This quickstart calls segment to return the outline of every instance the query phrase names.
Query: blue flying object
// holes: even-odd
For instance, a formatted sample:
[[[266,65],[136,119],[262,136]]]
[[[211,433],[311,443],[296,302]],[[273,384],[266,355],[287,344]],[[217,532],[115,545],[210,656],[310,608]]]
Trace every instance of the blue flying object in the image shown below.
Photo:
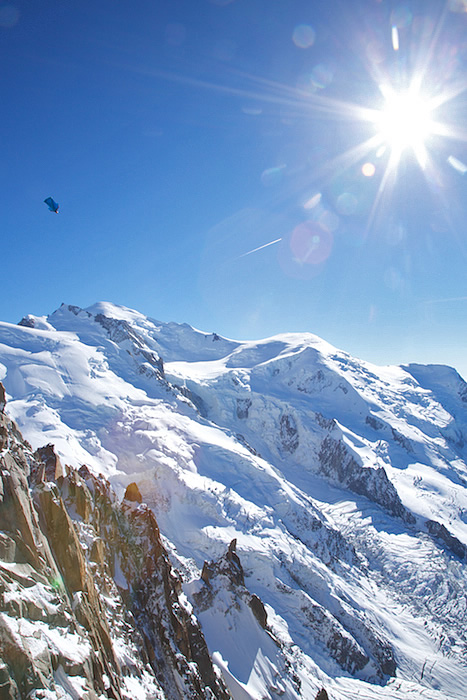
[[[56,213],[58,213],[59,207],[59,205],[54,201],[52,197],[49,197],[44,200],[45,201],[43,202],[47,204],[49,211]]]

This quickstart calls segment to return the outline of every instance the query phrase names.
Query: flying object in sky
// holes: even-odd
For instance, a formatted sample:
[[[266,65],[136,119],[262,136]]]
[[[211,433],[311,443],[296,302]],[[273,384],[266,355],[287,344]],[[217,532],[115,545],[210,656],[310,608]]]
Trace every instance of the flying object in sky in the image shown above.
[[[45,201],[43,202],[47,204],[49,211],[56,213],[58,213],[59,207],[58,203],[55,202],[52,197],[49,197],[44,200]]]
[[[238,258],[241,258],[249,255],[265,248],[281,241],[282,239],[283,238],[279,238],[251,250],[238,256]]]

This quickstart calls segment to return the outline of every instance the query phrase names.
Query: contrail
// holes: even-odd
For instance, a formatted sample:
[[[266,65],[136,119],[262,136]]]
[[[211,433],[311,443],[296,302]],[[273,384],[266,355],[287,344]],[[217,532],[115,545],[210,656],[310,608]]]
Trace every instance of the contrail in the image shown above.
[[[256,252],[267,247],[279,242],[283,239],[279,238],[274,240],[242,254],[235,259],[239,259],[246,256]]]

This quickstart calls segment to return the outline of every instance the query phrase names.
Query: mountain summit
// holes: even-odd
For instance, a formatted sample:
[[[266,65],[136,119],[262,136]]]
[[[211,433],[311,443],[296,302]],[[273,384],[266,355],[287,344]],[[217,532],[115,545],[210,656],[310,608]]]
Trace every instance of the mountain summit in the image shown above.
[[[7,697],[118,698],[201,698],[339,700],[350,698],[457,700],[464,698],[467,675],[467,524],[467,384],[452,367],[418,365],[378,367],[353,357],[311,334],[283,334],[257,341],[239,342],[181,324],[160,322],[110,302],[85,308],[63,305],[48,317],[27,316],[17,325],[0,322],[0,376],[7,398],[0,428],[3,490],[0,505],[1,658],[0,685]],[[34,672],[22,678],[30,661]]]

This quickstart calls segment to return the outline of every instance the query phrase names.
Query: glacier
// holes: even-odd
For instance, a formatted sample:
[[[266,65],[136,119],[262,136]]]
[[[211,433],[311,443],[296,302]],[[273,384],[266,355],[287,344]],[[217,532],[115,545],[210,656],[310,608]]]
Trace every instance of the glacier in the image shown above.
[[[466,604],[467,504],[467,384],[452,367],[418,365],[379,367],[349,355],[310,333],[288,333],[257,341],[235,341],[182,324],[160,322],[124,307],[103,301],[85,309],[65,304],[47,317],[27,316],[17,325],[0,322],[0,380],[6,389],[7,411],[33,449],[52,444],[62,463],[77,469],[83,465],[108,480],[120,500],[135,481],[145,503],[154,514],[173,566],[181,575],[186,604],[201,625],[214,664],[233,698],[258,700],[267,698],[314,699],[323,687],[331,700],[389,698],[464,699],[467,676]],[[228,568],[208,563],[222,561],[234,541],[242,572],[241,579],[232,582]],[[263,605],[258,623],[251,596]],[[122,589],[129,585],[116,569],[116,584]]]

